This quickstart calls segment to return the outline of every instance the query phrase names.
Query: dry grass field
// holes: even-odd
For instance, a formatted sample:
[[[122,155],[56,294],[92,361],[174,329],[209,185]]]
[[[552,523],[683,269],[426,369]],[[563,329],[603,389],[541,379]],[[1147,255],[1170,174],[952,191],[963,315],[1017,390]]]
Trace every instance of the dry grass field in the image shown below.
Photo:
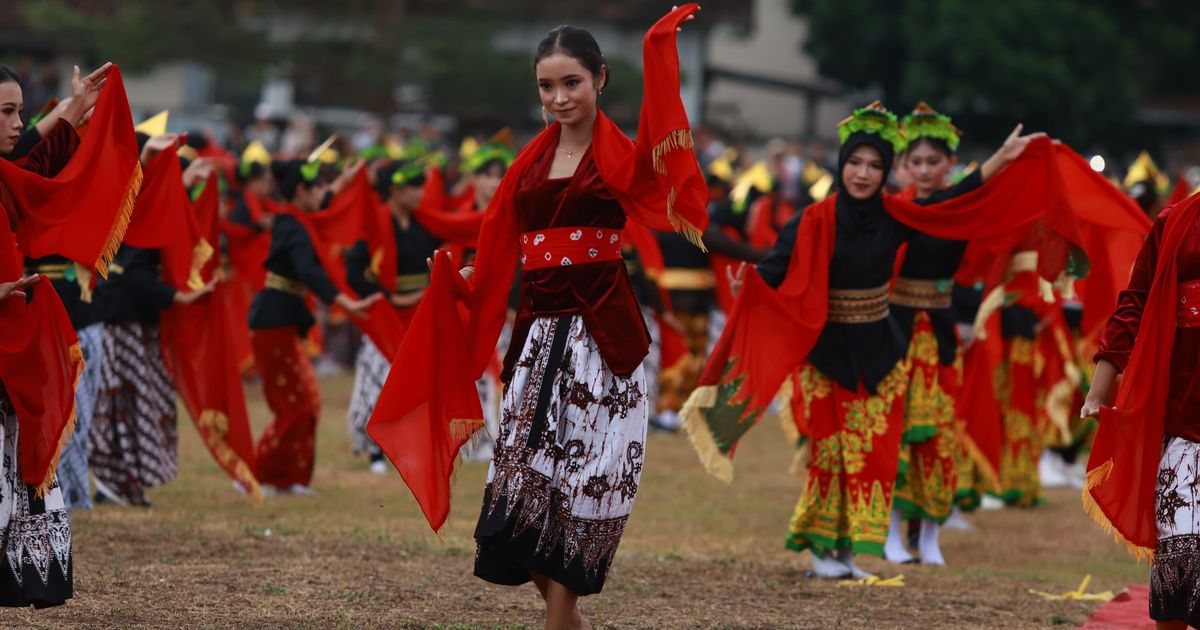
[[[180,478],[152,493],[152,509],[104,507],[77,515],[73,524],[76,599],[54,610],[3,612],[3,627],[66,628],[382,628],[495,629],[540,628],[542,624],[540,601],[533,587],[515,589],[492,586],[470,576],[474,550],[471,535],[480,504],[485,465],[468,463],[459,472],[452,518],[441,540],[430,531],[398,475],[376,476],[350,454],[345,415],[351,377],[324,379],[324,404],[313,498],[274,498],[257,507],[233,490],[190,426],[181,427]],[[890,566],[869,557],[860,564],[887,577],[904,573],[905,588],[846,586],[805,577],[810,557],[783,549],[784,532],[801,485],[787,473],[792,453],[774,423],[767,422],[750,434],[738,453],[736,482],[727,487],[705,475],[684,436],[654,434],[649,441],[646,472],[633,516],[604,593],[584,600],[584,612],[601,628],[984,628],[1074,627],[1083,622],[1096,603],[1041,600],[1027,590],[1063,592],[1075,589],[1086,574],[1093,575],[1092,592],[1147,581],[1147,568],[1132,561],[1082,513],[1077,491],[1054,491],[1040,509],[977,513],[974,532],[945,532],[942,542],[950,567]],[[257,431],[265,424],[267,413],[258,389],[247,388]]]

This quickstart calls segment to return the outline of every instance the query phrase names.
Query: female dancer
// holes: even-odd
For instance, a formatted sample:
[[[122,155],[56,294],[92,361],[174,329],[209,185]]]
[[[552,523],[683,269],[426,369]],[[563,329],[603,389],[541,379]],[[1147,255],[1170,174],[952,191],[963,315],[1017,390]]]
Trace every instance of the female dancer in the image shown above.
[[[946,240],[918,232],[909,241],[901,269],[892,289],[890,310],[908,341],[908,388],[904,410],[903,449],[885,555],[891,562],[904,563],[914,560],[905,547],[900,524],[907,519],[921,519],[918,547],[923,564],[944,565],[939,543],[940,526],[949,517],[956,489],[958,449],[956,430],[955,395],[959,378],[955,367],[958,346],[955,319],[951,305],[953,278],[966,251],[967,241]],[[960,132],[948,118],[922,102],[902,122],[906,143],[904,167],[913,182],[916,204],[926,205],[950,199],[977,188],[1019,155],[1020,146],[1014,141],[1007,142],[991,158],[953,187],[944,188],[948,170],[956,164]]]
[[[1042,181],[1032,181],[1044,162],[1030,159],[1019,172],[1007,173],[1009,180],[1031,178],[1027,186],[1008,186],[998,180],[970,194],[927,208],[882,194],[883,182],[902,137],[896,118],[878,102],[858,110],[840,126],[839,191],[807,209],[787,223],[772,251],[747,278],[733,314],[696,390],[685,407],[685,426],[706,467],[724,480],[732,477],[731,457],[739,441],[791,373],[794,392],[789,407],[810,458],[806,487],[793,515],[787,547],[814,552],[814,571],[824,577],[865,576],[852,560],[856,551],[883,555],[897,471],[908,378],[907,341],[889,311],[888,287],[897,250],[920,231],[944,238],[988,237],[1007,233],[1013,225],[1001,225],[987,216],[993,209],[1012,206],[1027,209],[1012,216],[1014,225],[1028,226],[1042,210],[1027,207],[1028,196],[1041,193]],[[1034,136],[1019,136],[1019,126],[1005,143],[1004,155],[1016,157],[1030,145]],[[1036,145],[1044,159],[1051,147],[1044,139]]]
[[[3,455],[0,459],[0,537],[5,561],[0,564],[0,606],[41,607],[58,605],[73,597],[70,519],[55,473],[59,455],[76,423],[74,386],[83,368],[81,350],[68,315],[50,283],[33,286],[41,276],[23,276],[23,260],[62,255],[86,268],[104,273],[125,232],[141,177],[126,97],[117,70],[109,65],[85,79],[74,69],[72,107],[18,163],[0,162],[0,318],[5,334],[0,341],[0,427]],[[20,130],[23,94],[15,73],[0,67],[0,155],[12,153]],[[95,104],[87,137],[81,140],[74,128]],[[87,168],[70,168],[82,162]]]
[[[273,491],[309,494],[315,456],[315,432],[320,409],[320,396],[314,371],[301,342],[315,322],[305,299],[311,289],[326,304],[336,304],[353,315],[362,316],[377,297],[359,300],[338,291],[321,264],[304,221],[305,214],[319,211],[324,194],[318,185],[316,165],[297,160],[271,164],[285,205],[272,221],[270,249],[265,264],[267,270],[266,287],[253,299],[249,319],[254,357],[274,419],[261,436],[256,449],[259,480]]]
[[[1200,303],[1200,195],[1194,195],[1160,213],[1138,256],[1127,290],[1120,294],[1117,308],[1102,332],[1094,377],[1080,416],[1101,418],[1088,467],[1085,510],[1141,558],[1152,558],[1150,614],[1161,630],[1200,626],[1200,529],[1196,526],[1199,499],[1197,460],[1200,455],[1200,431],[1196,422],[1200,409],[1200,310],[1191,305]],[[1125,374],[1114,407],[1105,407],[1118,372]]]
[[[636,146],[596,106],[610,71],[593,36],[581,29],[565,25],[551,32],[538,46],[533,69],[544,109],[557,120],[527,146],[508,171],[487,212],[475,265],[456,278],[447,257],[439,253],[432,282],[400,350],[414,361],[393,367],[368,429],[398,468],[436,529],[444,523],[448,510],[449,477],[458,448],[482,422],[474,381],[484,371],[503,323],[508,289],[518,258],[522,264],[519,310],[505,367],[500,429],[477,528],[476,575],[495,584],[518,585],[533,581],[547,604],[547,628],[590,628],[577,607],[578,597],[601,591],[636,496],[644,461],[647,412],[643,363],[650,340],[621,256],[621,230],[629,217],[657,229],[682,228],[698,241],[706,221],[704,179],[690,147],[690,133],[679,96],[674,31],[699,8],[693,3],[670,12],[645,37],[645,95]],[[456,294],[472,308],[469,322],[459,321]],[[428,356],[433,368],[416,358]]]

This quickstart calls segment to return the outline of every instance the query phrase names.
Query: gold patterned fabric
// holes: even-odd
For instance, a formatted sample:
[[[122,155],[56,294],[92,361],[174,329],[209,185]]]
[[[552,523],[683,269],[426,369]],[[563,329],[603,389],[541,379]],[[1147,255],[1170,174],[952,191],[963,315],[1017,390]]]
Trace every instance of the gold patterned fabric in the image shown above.
[[[851,549],[855,552],[882,555],[888,531],[894,484],[898,468],[905,398],[909,368],[907,360],[899,362],[880,385],[876,394],[871,394],[864,389],[848,390],[810,366],[801,369],[795,394],[801,404],[791,406],[795,410],[805,410],[807,418],[797,422],[806,426],[809,438],[802,448],[810,449],[806,486],[791,519],[787,547],[796,551],[809,549],[818,554],[828,550]]]

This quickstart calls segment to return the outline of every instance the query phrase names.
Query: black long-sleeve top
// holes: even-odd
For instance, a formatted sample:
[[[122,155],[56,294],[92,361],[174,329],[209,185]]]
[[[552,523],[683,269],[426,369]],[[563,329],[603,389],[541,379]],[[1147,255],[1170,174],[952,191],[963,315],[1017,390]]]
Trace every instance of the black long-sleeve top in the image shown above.
[[[427,260],[432,257],[441,242],[426,231],[415,218],[411,219],[407,229],[402,228],[400,222],[393,216],[391,220],[396,238],[397,276],[429,275]],[[371,253],[365,241],[359,240],[346,254],[347,282],[360,297],[364,298],[375,293],[396,294],[412,293],[420,288],[400,290],[396,287],[381,287],[371,271]]]
[[[888,215],[879,204],[846,203],[840,197],[837,202],[835,244],[829,268],[829,290],[857,290],[877,288],[886,285],[891,279],[894,262],[899,247],[914,236],[915,231]],[[897,321],[890,316],[880,321],[854,324],[827,322],[807,358],[810,363],[824,374],[849,390],[857,390],[861,383],[872,393],[907,352],[907,340]],[[801,211],[784,225],[774,246],[756,269],[768,286],[778,288],[785,278],[796,243],[797,229],[805,212]]]
[[[903,278],[951,282],[960,265],[968,242],[943,239],[917,232],[909,242],[900,274]],[[940,309],[917,309],[894,303],[889,310],[900,325],[907,343],[911,336],[916,312],[924,310],[928,313],[935,337],[938,343],[940,363],[947,366],[955,363],[957,350],[954,307]],[[946,189],[936,191],[926,198],[913,201],[920,205],[928,205],[951,199],[981,186],[983,182],[981,172],[977,169],[953,186]]]
[[[273,219],[271,244],[264,266],[269,272],[303,284],[325,303],[332,303],[338,295],[338,290],[321,266],[311,240],[299,221],[287,214],[279,214]],[[287,291],[266,287],[252,301],[249,316],[250,329],[263,329],[290,326],[297,327],[300,335],[304,335],[315,322],[303,298]]]
[[[161,314],[173,304],[177,290],[161,281],[161,260],[159,250],[123,245],[115,258],[107,279],[99,281],[94,292],[94,301],[104,322],[112,324],[137,322],[155,324],[159,322]]]
[[[38,259],[26,259],[25,266],[27,274],[39,273],[47,267],[53,268],[54,277],[51,277],[50,284],[57,293],[67,312],[75,329],[80,330],[103,320],[103,315],[95,295],[90,303],[82,300],[82,289],[76,278],[77,271],[73,262],[62,256],[54,255]],[[56,277],[61,273],[68,277]]]

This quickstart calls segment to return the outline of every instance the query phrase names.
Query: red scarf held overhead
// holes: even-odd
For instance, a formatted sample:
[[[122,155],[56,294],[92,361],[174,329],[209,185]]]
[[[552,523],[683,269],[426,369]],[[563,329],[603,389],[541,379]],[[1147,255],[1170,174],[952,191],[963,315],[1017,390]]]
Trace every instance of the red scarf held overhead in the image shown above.
[[[806,210],[798,226],[796,245],[786,277],[777,291],[769,288],[753,270],[747,270],[742,292],[738,295],[722,335],[707,363],[698,386],[680,412],[693,443],[709,472],[726,481],[732,480],[732,460],[738,441],[752,427],[779,390],[785,378],[804,362],[824,327],[828,298],[828,275],[835,239],[837,193]],[[926,206],[884,195],[883,208],[892,217],[921,232],[941,238],[960,240],[970,239],[1009,240],[1012,233],[1025,234],[1033,223],[1042,220],[1057,241],[1076,245],[1080,240],[1054,159],[1053,146],[1048,138],[1033,141],[1019,158],[978,189],[943,202]],[[1043,272],[1056,277],[1066,263],[1065,254]]]
[[[475,275],[469,283],[463,280],[443,251],[436,256],[433,277],[400,349],[404,360],[393,365],[367,429],[402,475],[434,530],[441,529],[449,512],[450,478],[458,450],[482,423],[482,414],[474,382],[491,362],[505,317],[506,299],[517,263],[519,230],[514,200],[517,187],[532,164],[556,146],[561,128],[557,121],[532,140],[523,150],[507,172],[483,219]],[[649,30],[644,39],[644,96],[636,146],[601,111],[597,111],[591,149],[602,180],[630,218],[656,230],[680,229],[697,243],[707,222],[707,190],[701,170],[690,147],[690,130],[678,91],[678,61],[675,46],[676,28],[699,7],[689,3],[669,13]]]
[[[1162,449],[1170,375],[1171,357],[1176,327],[1178,291],[1178,260],[1180,245],[1190,229],[1200,218],[1200,194],[1195,194],[1163,212],[1169,212],[1159,248],[1156,269],[1131,356],[1113,406],[1101,408],[1099,427],[1088,463],[1087,483],[1083,495],[1084,509],[1103,527],[1127,545],[1131,553],[1142,559],[1152,558],[1157,541],[1157,528],[1155,520],[1156,480]]]
[[[122,78],[118,67],[112,66],[86,130],[70,161],[59,173],[49,178],[23,169],[19,165],[0,159],[0,179],[16,203],[17,224],[9,227],[15,232],[19,250],[29,258],[42,258],[56,253],[106,276],[108,265],[121,243],[129,223],[142,178],[137,144]]]
[[[230,299],[230,286],[220,282],[211,295],[196,303],[188,305],[176,304],[163,313],[161,319],[161,342],[164,360],[187,410],[210,452],[220,467],[233,479],[240,482],[257,501],[262,495],[256,480],[254,447],[240,372],[240,356],[233,343],[234,327],[242,323],[230,320],[231,310],[226,302]],[[188,212],[194,219],[203,238],[216,240],[219,230],[219,189],[215,174]],[[219,272],[219,260],[214,257],[197,270],[201,284],[210,280]]]

